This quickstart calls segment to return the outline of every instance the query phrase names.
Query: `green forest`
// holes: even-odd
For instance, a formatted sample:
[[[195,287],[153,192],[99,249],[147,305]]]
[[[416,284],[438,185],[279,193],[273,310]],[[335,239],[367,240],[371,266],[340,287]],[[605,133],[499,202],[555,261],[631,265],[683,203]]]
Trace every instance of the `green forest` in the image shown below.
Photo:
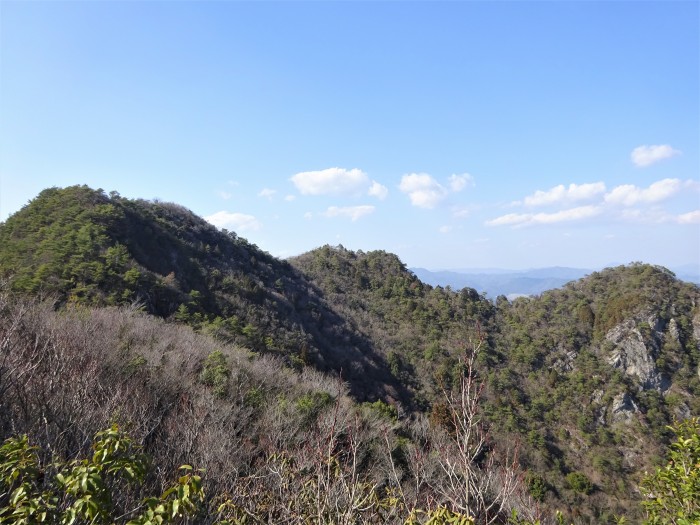
[[[700,514],[700,289],[661,267],[636,262],[600,271],[538,296],[491,300],[471,288],[456,290],[423,284],[396,255],[382,251],[352,251],[340,246],[324,246],[284,261],[272,256],[233,232],[218,230],[179,204],[132,199],[83,186],[46,189],[0,226],[0,523],[103,523],[476,524],[698,524]]]

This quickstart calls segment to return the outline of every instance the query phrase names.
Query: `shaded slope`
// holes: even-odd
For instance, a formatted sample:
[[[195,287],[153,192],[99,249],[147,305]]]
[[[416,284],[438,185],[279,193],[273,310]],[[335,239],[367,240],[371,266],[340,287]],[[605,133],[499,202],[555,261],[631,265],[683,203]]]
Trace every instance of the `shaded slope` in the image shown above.
[[[289,260],[291,264],[299,269],[321,288],[328,302],[345,317],[352,320],[354,328],[372,341],[377,351],[386,357],[394,374],[417,393],[421,407],[426,408],[441,395],[442,385],[451,383],[458,374],[458,357],[464,350],[466,341],[477,336],[477,330],[489,331],[493,312],[493,304],[471,289],[463,289],[458,293],[424,284],[394,255],[383,251],[355,252],[339,247],[325,246]]]
[[[319,290],[290,265],[271,256],[232,232],[220,231],[178,204],[127,199],[83,186],[48,189],[0,226],[0,275],[11,277],[14,290],[31,293],[57,294],[61,302],[94,305],[142,304],[150,313],[184,322],[227,341],[242,344],[256,351],[282,355],[293,366],[315,365],[318,369],[342,371],[343,379],[350,381],[354,395],[361,399],[391,398],[409,402],[406,393],[368,339],[355,332],[342,317],[328,307]]]

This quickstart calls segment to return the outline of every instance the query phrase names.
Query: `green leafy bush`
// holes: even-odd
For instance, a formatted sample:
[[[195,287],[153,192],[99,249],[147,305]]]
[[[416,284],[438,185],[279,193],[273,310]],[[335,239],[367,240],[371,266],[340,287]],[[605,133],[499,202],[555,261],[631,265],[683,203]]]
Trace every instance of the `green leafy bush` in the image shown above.
[[[200,375],[201,382],[208,386],[212,387],[214,395],[218,397],[223,397],[226,395],[230,373],[226,360],[226,356],[219,350],[214,350],[205,360],[203,369]]]
[[[304,418],[310,418],[314,417],[324,408],[330,405],[333,401],[333,396],[327,392],[311,392],[300,397],[296,402],[296,406],[298,410]]]
[[[91,458],[63,461],[55,460],[49,464],[40,462],[40,450],[30,444],[26,436],[7,439],[0,447],[0,523],[27,525],[41,523],[51,525],[71,525],[75,523],[140,525],[173,523],[185,516],[194,514],[204,497],[200,477],[188,466],[181,467],[183,474],[174,485],[158,496],[148,496],[133,508],[125,510],[116,503],[127,487],[134,487],[143,483],[147,470],[147,460],[135,443],[115,426],[96,434],[93,446],[94,452]]]
[[[593,485],[586,475],[580,472],[572,472],[566,475],[566,482],[569,487],[576,492],[579,493],[589,495],[593,490]]]
[[[688,525],[700,523],[700,418],[692,418],[668,428],[677,434],[677,440],[670,446],[667,465],[662,468],[657,468],[656,472],[645,477],[641,484],[642,491],[646,494],[646,500],[642,503],[647,513],[646,525],[672,524],[677,525]]]
[[[539,502],[543,501],[546,494],[549,489],[549,485],[543,477],[539,475],[532,473],[528,473],[525,479],[526,485],[530,494],[535,500]]]

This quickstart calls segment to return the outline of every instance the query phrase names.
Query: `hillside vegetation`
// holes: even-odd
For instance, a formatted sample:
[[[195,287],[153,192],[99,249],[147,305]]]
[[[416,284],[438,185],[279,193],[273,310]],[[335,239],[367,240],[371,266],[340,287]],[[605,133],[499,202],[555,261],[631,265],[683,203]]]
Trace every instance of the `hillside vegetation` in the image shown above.
[[[228,494],[231,516],[255,516],[263,522],[289,522],[316,509],[315,523],[332,523],[330,516],[346,516],[348,522],[404,522],[413,508],[475,515],[478,523],[503,519],[513,508],[522,517],[552,519],[557,509],[574,523],[612,523],[619,515],[638,523],[644,515],[642,477],[662,462],[673,434],[667,425],[700,414],[700,290],[665,269],[639,263],[607,269],[535,297],[492,301],[467,288],[458,291],[425,285],[393,254],[325,246],[282,262],[231,232],[220,231],[179,205],[130,199],[81,186],[46,190],[0,226],[0,341],[0,438],[27,434],[46,454],[69,458],[86,453],[95,434],[117,422],[158,466],[145,481],[143,491],[160,493],[183,462],[207,469],[202,481],[209,499],[197,521],[215,520],[218,498]],[[455,488],[468,479],[486,498],[480,505]],[[145,492],[128,492],[120,505],[134,505]]]
[[[202,332],[210,333],[227,342],[241,344],[258,353],[282,355],[288,363],[300,366],[310,363],[323,370],[335,370],[350,381],[357,398],[374,400],[387,396],[405,399],[404,389],[392,375],[383,359],[374,352],[373,344],[327,306],[317,287],[286,262],[276,259],[232,232],[220,231],[181,206],[175,204],[126,199],[113,192],[109,195],[85,186],[76,186],[63,189],[53,188],[44,191],[0,227],[0,274],[11,278],[12,290],[54,296],[60,303],[99,306],[138,304],[154,315],[183,322]]]

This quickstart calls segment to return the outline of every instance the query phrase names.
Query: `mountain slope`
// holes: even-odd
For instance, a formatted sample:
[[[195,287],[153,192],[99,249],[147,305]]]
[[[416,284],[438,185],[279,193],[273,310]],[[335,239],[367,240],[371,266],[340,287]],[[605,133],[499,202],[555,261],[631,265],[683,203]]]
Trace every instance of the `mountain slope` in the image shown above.
[[[355,401],[385,401],[372,406],[393,418],[391,425],[405,443],[395,451],[407,480],[425,474],[407,451],[437,451],[439,441],[455,430],[448,403],[459,390],[465,357],[479,345],[475,379],[483,385],[479,413],[489,430],[489,452],[518,449],[532,495],[548,510],[561,509],[578,522],[605,523],[616,513],[639,519],[637,486],[643,472],[654,467],[669,437],[666,425],[677,419],[700,414],[700,288],[680,281],[666,269],[638,263],[604,270],[535,297],[490,301],[469,287],[458,291],[422,283],[395,255],[381,251],[364,252],[326,246],[282,262],[231,232],[219,231],[178,204],[132,200],[82,186],[46,190],[0,226],[0,274],[16,294],[50,298],[59,312],[100,317],[107,326],[111,317],[116,324],[106,332],[117,346],[110,350],[141,362],[142,356],[127,354],[135,342],[119,330],[121,311],[103,307],[141,308],[160,318],[163,333],[181,323],[236,349],[226,355],[244,369],[240,354],[255,360],[271,355],[281,377],[300,377],[311,367],[342,377]],[[286,384],[264,399],[282,405],[299,396]],[[177,366],[172,369],[166,347],[150,363],[160,362],[171,381],[177,383]],[[305,406],[316,413],[325,395],[309,393]],[[199,350],[196,366],[182,369],[191,379],[206,368]],[[89,415],[77,409],[70,422],[92,428]],[[64,321],[62,315],[47,314],[46,333]],[[254,438],[239,426],[240,446]],[[144,349],[164,338],[160,335],[139,343]],[[0,363],[0,389],[8,376]],[[179,393],[163,397],[169,404]],[[8,313],[6,330],[14,326]],[[78,337],[90,340],[89,330]]]
[[[409,403],[406,391],[393,375],[382,356],[375,352],[372,341],[360,335],[340,316],[328,307],[318,288],[287,263],[273,257],[231,232],[220,231],[186,209],[176,204],[127,199],[83,186],[47,189],[0,226],[0,275],[10,279],[14,290],[31,293],[56,294],[61,303],[95,305],[143,304],[147,311],[159,316],[188,323],[199,330],[217,335],[222,340],[240,344],[259,352],[283,355],[291,366],[313,365],[322,370],[334,370],[351,382],[353,394],[360,399],[392,398]]]
[[[490,371],[487,409],[491,420],[518,432],[532,445],[524,450],[523,462],[544,477],[552,492],[576,509],[580,496],[566,487],[567,476],[574,472],[584,474],[596,489],[587,499],[590,506],[610,509],[620,514],[627,508],[635,508],[635,487],[643,472],[652,468],[669,436],[667,427],[674,419],[700,414],[699,342],[700,338],[700,291],[697,286],[679,281],[666,269],[640,263],[601,271],[535,298],[521,298],[511,303],[499,303],[497,319],[498,332],[495,347],[500,363]]]
[[[394,255],[381,251],[355,252],[339,247],[325,246],[291,259],[290,263],[318,285],[333,308],[346,318],[351,319],[354,327],[373,341],[377,351],[386,356],[394,374],[417,394],[419,405],[426,409],[441,393],[441,384],[456,377],[459,357],[467,340],[476,337],[477,331],[490,325],[494,305],[469,288],[457,293],[424,284]]]
[[[388,357],[394,371],[415,390],[420,405],[436,424],[443,421],[445,394],[455,387],[462,353],[469,350],[479,331],[486,336],[478,362],[478,375],[484,382],[483,413],[491,425],[491,440],[503,451],[520,441],[521,463],[529,472],[534,492],[550,508],[568,508],[572,515],[602,523],[616,514],[639,518],[638,495],[634,490],[644,471],[651,469],[661,455],[668,436],[667,426],[677,418],[700,414],[700,309],[700,288],[683,282],[663,268],[639,264],[607,269],[533,298],[520,298],[511,303],[502,297],[494,305],[469,288],[456,292],[423,284],[393,255],[382,252],[355,252],[327,246],[290,260],[321,287],[331,304],[364,331]]]

